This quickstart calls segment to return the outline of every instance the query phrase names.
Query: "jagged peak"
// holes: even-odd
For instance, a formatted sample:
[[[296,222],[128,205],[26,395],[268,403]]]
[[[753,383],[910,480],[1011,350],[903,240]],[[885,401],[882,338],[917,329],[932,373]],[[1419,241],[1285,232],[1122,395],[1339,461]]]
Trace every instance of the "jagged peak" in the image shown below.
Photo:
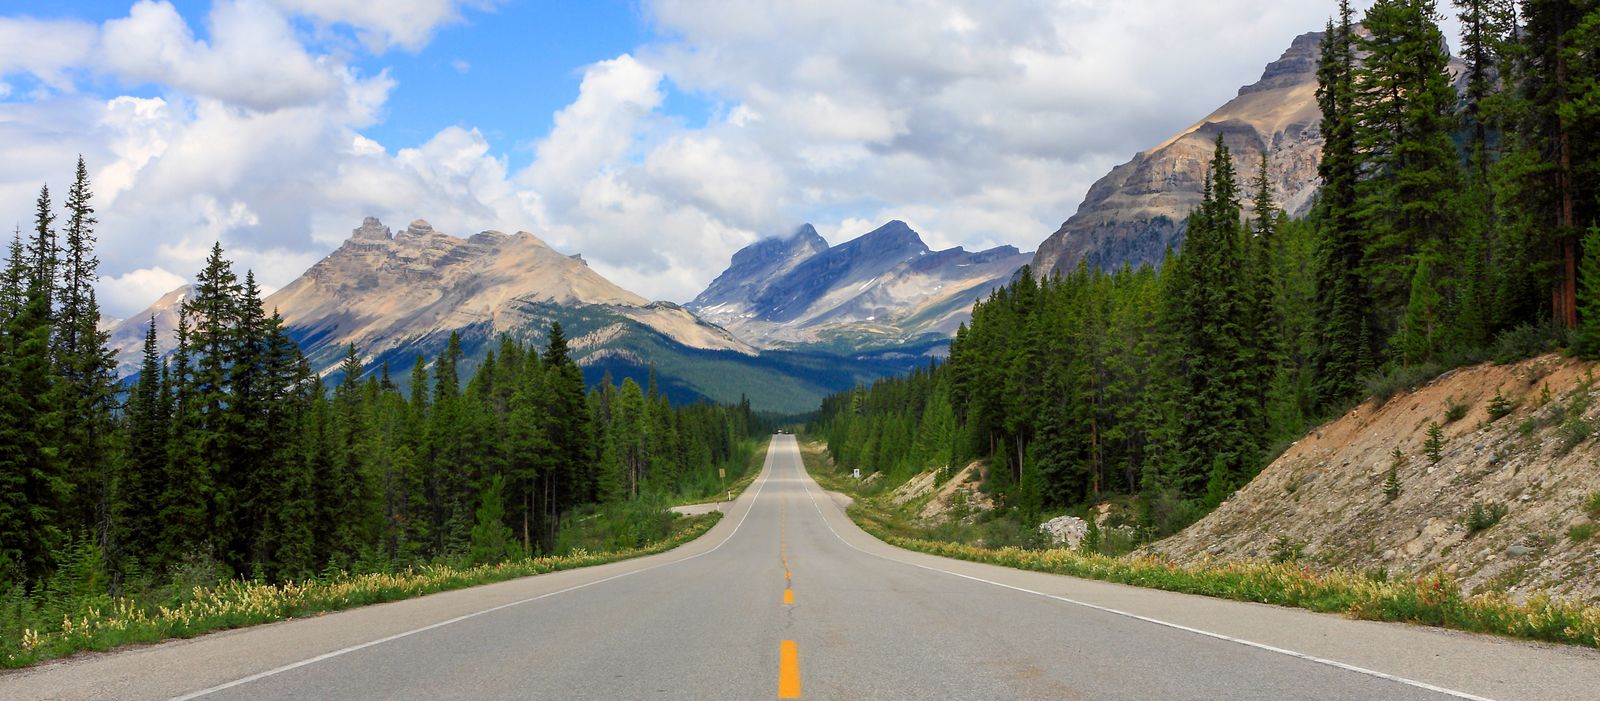
[[[376,216],[366,216],[361,225],[352,231],[351,240],[379,240],[386,241],[392,239],[392,234],[389,228],[382,223]]]
[[[1299,85],[1314,79],[1320,57],[1319,48],[1324,32],[1317,31],[1303,34],[1296,37],[1280,57],[1266,66],[1260,80],[1255,83],[1241,87],[1237,94],[1241,96],[1256,92]]]

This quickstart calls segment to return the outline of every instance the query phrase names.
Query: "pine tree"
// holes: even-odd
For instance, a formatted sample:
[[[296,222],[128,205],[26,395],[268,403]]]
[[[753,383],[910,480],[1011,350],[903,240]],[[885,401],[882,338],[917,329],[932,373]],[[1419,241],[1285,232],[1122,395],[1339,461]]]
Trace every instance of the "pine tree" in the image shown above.
[[[60,277],[55,296],[61,306],[56,321],[54,353],[62,376],[61,401],[63,432],[60,438],[61,462],[75,488],[72,509],[77,522],[92,529],[100,552],[110,555],[118,552],[111,539],[112,483],[110,445],[113,429],[113,405],[116,392],[113,355],[106,347],[108,335],[99,329],[100,315],[93,286],[98,277],[98,261],[93,251],[95,219],[86,167],[82,158],[78,158],[76,176],[65,203],[68,214],[65,245],[61,250]]]
[[[158,550],[147,563],[159,569],[194,554],[211,555],[209,519],[213,474],[204,468],[197,437],[204,431],[201,397],[196,387],[192,360],[193,344],[190,334],[189,313],[185,305],[179,308],[176,330],[176,341],[166,385],[171,391],[172,418],[168,449],[167,467],[157,511],[161,525]]]
[[[63,518],[72,490],[60,458],[58,443],[62,425],[62,384],[52,355],[53,293],[57,257],[48,190],[43,189],[39,198],[35,234],[26,265],[13,260],[7,277],[26,281],[20,296],[21,305],[5,330],[8,383],[0,392],[6,423],[0,426],[0,469],[5,489],[0,508],[0,524],[8,535],[0,558],[21,572],[23,580],[37,584],[52,569],[52,552],[66,542],[63,526],[75,519]]]
[[[472,529],[468,557],[471,564],[493,564],[515,558],[519,555],[512,531],[504,522],[503,477],[496,474],[481,492],[479,505],[475,513],[475,524]]]
[[[1397,327],[1394,347],[1410,363],[1433,358],[1452,340],[1445,337],[1454,322],[1446,316],[1446,302],[1456,298],[1459,273],[1451,268],[1460,252],[1454,194],[1459,189],[1457,155],[1451,139],[1457,95],[1451,84],[1445,46],[1433,0],[1379,0],[1367,11],[1363,24],[1370,34],[1359,43],[1365,56],[1356,72],[1358,136],[1372,176],[1363,180],[1360,210],[1365,228],[1374,233],[1367,245],[1364,270],[1372,285],[1385,329]]]
[[[1574,335],[1574,352],[1587,359],[1600,358],[1600,225],[1590,228],[1583,242],[1583,255],[1581,263],[1579,281],[1579,316],[1580,324]]]
[[[123,475],[120,479],[123,509],[120,527],[128,551],[136,557],[144,558],[158,552],[160,545],[158,535],[161,528],[159,517],[160,494],[168,460],[168,434],[171,415],[163,380],[164,369],[159,348],[156,321],[152,315],[146,334],[138,380],[129,395],[125,416],[126,446],[122,462]]]
[[[1357,217],[1358,186],[1362,165],[1357,149],[1354,79],[1356,54],[1352,12],[1347,0],[1341,0],[1338,23],[1330,21],[1321,45],[1317,97],[1322,118],[1321,131],[1325,141],[1318,171],[1323,183],[1312,214],[1320,229],[1316,278],[1316,318],[1321,321],[1313,362],[1315,408],[1324,411],[1356,395],[1359,376],[1372,367],[1371,347],[1374,341],[1368,313],[1370,309],[1367,282],[1362,272],[1366,238]]]
[[[1399,469],[1407,463],[1406,456],[1396,447],[1391,453],[1391,464],[1388,470],[1383,489],[1387,501],[1393,501],[1398,498],[1402,491],[1402,487],[1399,477]]]
[[[1432,464],[1436,464],[1442,460],[1442,452],[1445,441],[1442,428],[1437,422],[1432,422],[1427,429],[1427,438],[1424,444],[1424,452]]]

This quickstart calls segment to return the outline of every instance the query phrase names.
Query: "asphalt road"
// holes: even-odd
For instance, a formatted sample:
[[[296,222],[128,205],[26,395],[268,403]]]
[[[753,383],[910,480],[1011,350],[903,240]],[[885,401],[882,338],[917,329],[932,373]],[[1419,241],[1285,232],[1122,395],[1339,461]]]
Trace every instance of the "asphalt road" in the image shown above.
[[[411,699],[754,699],[794,697],[821,699],[1600,699],[1600,656],[1593,652],[1166,593],[938,558],[889,547],[856,528],[831,497],[804,474],[793,436],[777,436],[762,474],[707,536],[666,554],[314,617],[59,662],[0,676],[0,698]]]

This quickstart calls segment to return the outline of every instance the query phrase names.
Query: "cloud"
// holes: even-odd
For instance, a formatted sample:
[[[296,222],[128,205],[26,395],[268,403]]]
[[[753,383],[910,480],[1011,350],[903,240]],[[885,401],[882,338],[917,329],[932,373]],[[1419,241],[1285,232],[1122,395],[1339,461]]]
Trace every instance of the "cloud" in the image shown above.
[[[1016,3],[921,0],[891,3],[826,0],[793,3],[723,0],[712,10],[692,0],[641,0],[638,10],[657,37],[620,55],[593,57],[571,102],[553,115],[527,115],[528,132],[512,136],[534,152],[531,164],[514,171],[466,113],[413,147],[378,143],[361,131],[383,121],[395,78],[352,67],[392,49],[422,53],[436,33],[495,3],[467,0],[214,0],[201,26],[193,26],[165,0],[139,0],[125,17],[97,24],[0,16],[0,81],[12,92],[0,104],[0,212],[26,217],[40,182],[63,185],[78,152],[88,158],[97,190],[106,308],[122,316],[149,302],[130,298],[196,270],[214,240],[271,288],[286,284],[345,237],[364,215],[377,215],[396,228],[417,217],[460,236],[484,229],[530,230],[567,252],[582,252],[597,270],[646,297],[688,300],[721,270],[738,247],[811,221],[835,244],[897,217],[912,223],[934,247],[1034,246],[1071,214],[1094,179],[1227,101],[1300,33],[1320,29],[1333,3],[1299,3],[1082,0]],[[709,116],[682,117],[678,104],[707,105]]]
[[[377,50],[390,46],[398,46],[413,52],[421,50],[440,27],[462,21],[461,10],[465,7],[487,9],[496,4],[488,0],[386,0],[380,3],[369,0],[269,0],[272,4],[289,12],[313,18],[326,24],[342,24],[355,28],[369,46]]]
[[[22,73],[30,73],[46,85],[58,90],[72,90],[74,86],[71,73],[74,68],[80,67],[93,49],[96,39],[96,28],[92,24],[75,21],[49,21],[11,17],[0,17],[0,76]]]
[[[595,176],[616,163],[635,146],[637,125],[664,99],[659,87],[662,76],[660,72],[626,54],[591,65],[586,70],[575,101],[555,114],[552,131],[535,146],[536,160],[522,175],[525,183],[541,192],[568,195],[572,184]]]
[[[129,309],[128,313],[134,313],[147,306],[161,296],[186,283],[185,278],[160,267],[135,269],[116,277],[101,277],[98,282],[97,296],[102,305]]]
[[[102,35],[101,67],[130,80],[162,84],[192,95],[214,98],[253,109],[267,110],[312,104],[325,100],[339,88],[338,71],[325,60],[310,56],[298,40],[286,16],[255,0],[222,1],[214,5],[210,17],[210,42],[196,39],[186,22],[168,1],[142,0],[133,6],[128,17],[107,22]]]

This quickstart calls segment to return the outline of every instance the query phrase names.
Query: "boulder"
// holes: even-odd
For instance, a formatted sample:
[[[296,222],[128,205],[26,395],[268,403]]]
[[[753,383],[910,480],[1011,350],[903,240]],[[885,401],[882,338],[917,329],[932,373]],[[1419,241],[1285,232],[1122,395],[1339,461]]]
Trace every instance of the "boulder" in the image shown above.
[[[1083,519],[1073,516],[1061,516],[1052,519],[1040,525],[1038,529],[1050,538],[1053,545],[1063,545],[1069,548],[1077,549],[1088,532],[1088,523]]]

